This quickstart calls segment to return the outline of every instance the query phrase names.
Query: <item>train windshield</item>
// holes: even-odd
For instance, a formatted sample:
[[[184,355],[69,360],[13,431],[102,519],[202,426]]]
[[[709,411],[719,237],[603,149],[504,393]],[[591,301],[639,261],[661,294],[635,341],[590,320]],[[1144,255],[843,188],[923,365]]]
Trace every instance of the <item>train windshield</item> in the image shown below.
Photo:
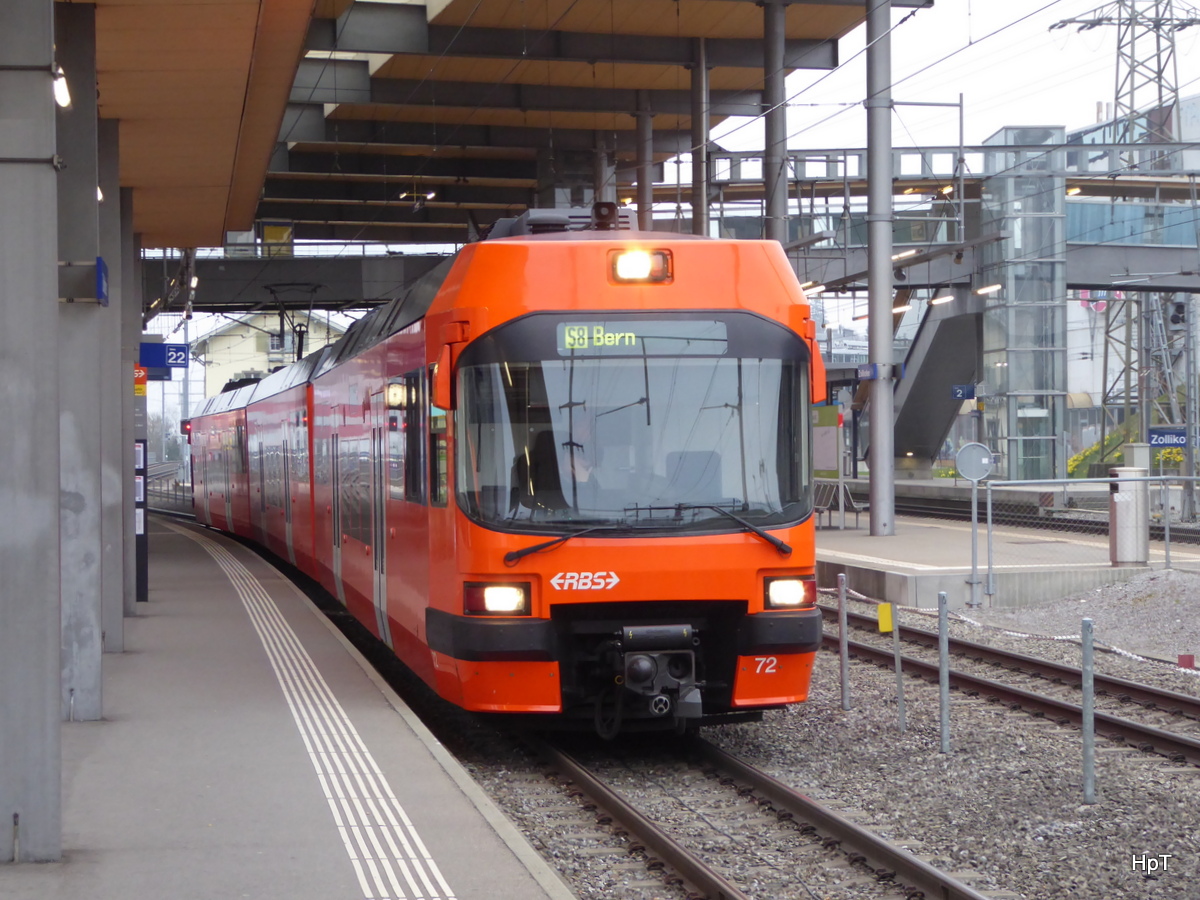
[[[728,531],[739,528],[721,509],[765,528],[795,523],[811,512],[807,350],[800,340],[776,324],[745,313],[725,313],[722,319],[671,319],[565,322],[540,315],[520,320],[465,351],[459,365],[457,416],[457,486],[459,503],[466,513],[487,527],[525,532],[560,532],[566,527],[612,526],[614,533]]]

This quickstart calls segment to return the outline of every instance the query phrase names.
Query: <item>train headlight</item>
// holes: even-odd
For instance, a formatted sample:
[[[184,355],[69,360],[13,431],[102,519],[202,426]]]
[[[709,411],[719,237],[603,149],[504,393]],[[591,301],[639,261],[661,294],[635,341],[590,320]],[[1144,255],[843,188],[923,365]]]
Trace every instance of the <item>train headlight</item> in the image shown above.
[[[609,252],[612,280],[623,283],[664,283],[672,280],[672,256],[670,250],[654,250],[630,249]]]
[[[787,609],[814,608],[816,604],[816,583],[814,579],[807,579],[787,577],[773,577],[765,579],[765,607],[769,609]]]
[[[491,584],[469,583],[464,586],[464,611],[469,615],[528,615],[530,611],[528,584]]]

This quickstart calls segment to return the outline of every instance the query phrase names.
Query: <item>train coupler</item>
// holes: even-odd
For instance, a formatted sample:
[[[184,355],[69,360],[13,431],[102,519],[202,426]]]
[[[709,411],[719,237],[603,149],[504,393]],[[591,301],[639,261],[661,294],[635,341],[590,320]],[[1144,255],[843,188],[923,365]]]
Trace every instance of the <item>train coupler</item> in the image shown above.
[[[663,717],[671,714],[676,718],[699,718],[702,714],[701,686],[696,679],[695,647],[700,643],[691,625],[669,625],[665,626],[627,626],[622,628],[619,642],[621,679],[625,689],[645,698],[646,708],[652,717]]]

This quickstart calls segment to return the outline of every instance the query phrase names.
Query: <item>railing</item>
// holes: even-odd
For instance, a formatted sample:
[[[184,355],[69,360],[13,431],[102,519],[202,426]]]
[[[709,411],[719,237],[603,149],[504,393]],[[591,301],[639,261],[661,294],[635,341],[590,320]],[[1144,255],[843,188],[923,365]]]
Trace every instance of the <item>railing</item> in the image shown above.
[[[1179,545],[1200,543],[1200,524],[1194,490],[1200,478],[1169,475],[1137,477],[1008,481],[986,481],[987,571],[986,594],[995,594],[995,569],[1029,565],[1029,544],[1048,542],[1030,539],[1029,529],[1054,532],[1056,564],[1062,567],[1116,565],[1119,549],[1111,537],[1110,499],[1116,489],[1132,490],[1134,485],[1145,484],[1146,510],[1124,512],[1145,517],[1144,535],[1136,535],[1147,542],[1146,565],[1172,568],[1173,537],[1176,556],[1180,556]],[[1200,564],[1200,551],[1186,554],[1186,562]],[[1118,523],[1118,529],[1130,527],[1128,521]],[[1016,525],[1021,532],[1005,530]]]
[[[165,478],[148,480],[147,494],[147,507],[152,510],[191,514],[193,509],[191,484]]]

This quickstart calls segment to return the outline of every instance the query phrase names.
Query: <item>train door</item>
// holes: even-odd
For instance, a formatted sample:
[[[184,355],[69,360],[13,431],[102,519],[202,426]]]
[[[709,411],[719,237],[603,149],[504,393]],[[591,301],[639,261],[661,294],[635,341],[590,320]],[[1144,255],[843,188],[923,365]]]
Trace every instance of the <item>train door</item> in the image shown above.
[[[332,567],[336,596],[340,603],[346,604],[345,592],[342,577],[342,515],[341,502],[342,486],[341,477],[342,461],[339,435],[335,433],[332,437],[331,460],[332,488]]]
[[[256,459],[258,479],[258,508],[256,517],[260,535],[259,543],[265,547],[270,547],[268,530],[267,495],[265,455],[262,438],[256,438]]]
[[[372,414],[370,445],[371,471],[371,520],[373,572],[373,602],[379,636],[388,647],[393,646],[388,615],[386,566],[387,562],[387,507],[388,485],[387,411],[383,391],[372,396],[371,410]]]
[[[202,447],[198,457],[199,461],[201,487],[200,494],[204,515],[203,520],[205,524],[213,525],[209,500],[212,486],[209,476],[208,463],[211,452],[209,448],[209,436],[206,432],[203,438]],[[193,474],[193,496],[195,497],[197,487],[196,480]],[[193,453],[193,469],[195,469],[197,456]]]
[[[233,502],[232,498],[233,488],[230,466],[230,453],[228,447],[221,450],[223,468],[226,529],[232,532],[236,530],[233,521]]]
[[[290,444],[285,437],[282,443],[282,497],[284,508],[287,553],[289,561],[292,565],[296,565],[296,558],[293,539],[293,520],[291,483],[290,479],[291,475]]]

